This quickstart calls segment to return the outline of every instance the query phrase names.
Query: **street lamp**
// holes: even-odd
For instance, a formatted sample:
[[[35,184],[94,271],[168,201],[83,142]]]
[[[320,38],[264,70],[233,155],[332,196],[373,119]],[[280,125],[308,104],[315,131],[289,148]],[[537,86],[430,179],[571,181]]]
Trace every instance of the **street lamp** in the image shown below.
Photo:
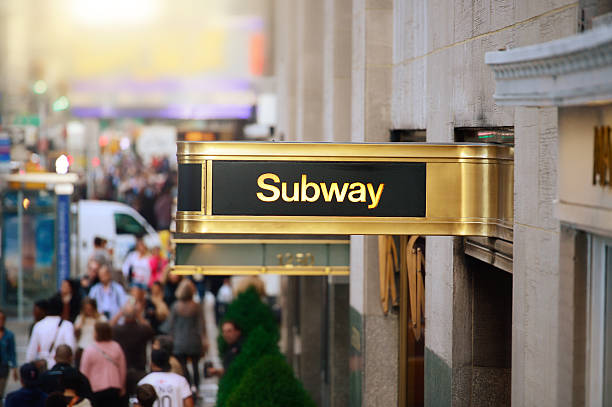
[[[57,174],[66,174],[68,171],[69,164],[70,164],[68,159],[66,155],[62,154],[56,159],[55,164],[55,169]]]
[[[57,111],[63,111],[69,108],[70,104],[69,99],[65,96],[61,96],[52,104],[53,111],[59,112]]]
[[[33,92],[38,95],[40,95],[44,94],[48,90],[48,86],[44,80],[37,80],[34,84],[32,88]]]

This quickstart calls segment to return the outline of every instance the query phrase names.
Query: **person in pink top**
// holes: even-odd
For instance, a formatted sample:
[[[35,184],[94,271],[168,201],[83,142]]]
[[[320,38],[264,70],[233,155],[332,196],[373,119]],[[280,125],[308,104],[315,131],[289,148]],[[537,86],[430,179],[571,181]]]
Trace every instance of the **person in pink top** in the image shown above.
[[[155,245],[151,252],[151,256],[149,260],[150,264],[151,272],[148,284],[148,286],[150,289],[155,282],[160,280],[165,269],[168,263],[168,261],[162,257],[160,247]]]
[[[125,356],[120,345],[116,342],[112,340],[112,327],[106,322],[96,322],[95,326],[94,337],[95,341],[84,350],[81,361],[80,370],[89,380],[91,384],[93,393],[93,406],[115,406],[120,405],[122,397],[125,395],[126,361]]]

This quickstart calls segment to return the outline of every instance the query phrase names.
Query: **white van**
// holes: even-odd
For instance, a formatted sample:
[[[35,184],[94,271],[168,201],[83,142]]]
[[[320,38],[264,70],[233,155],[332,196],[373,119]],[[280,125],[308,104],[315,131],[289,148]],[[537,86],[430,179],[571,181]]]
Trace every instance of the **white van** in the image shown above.
[[[74,226],[72,236],[72,256],[73,275],[82,276],[87,271],[87,263],[93,251],[93,241],[96,236],[101,237],[107,240],[107,248],[113,248],[113,266],[117,269],[121,269],[123,261],[128,253],[135,245],[136,235],[143,235],[145,243],[149,249],[160,245],[159,235],[137,211],[125,204],[112,201],[80,200],[72,205],[72,221]]]

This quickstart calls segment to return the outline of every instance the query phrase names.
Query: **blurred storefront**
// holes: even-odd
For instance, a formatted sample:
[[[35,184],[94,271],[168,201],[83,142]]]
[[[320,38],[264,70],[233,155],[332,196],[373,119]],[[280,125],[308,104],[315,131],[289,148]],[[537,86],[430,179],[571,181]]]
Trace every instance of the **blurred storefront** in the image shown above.
[[[8,183],[8,188],[4,189],[1,196],[2,229],[1,240],[0,306],[12,315],[16,315],[21,319],[37,300],[48,297],[56,292],[62,279],[70,277],[70,264],[69,198],[77,178],[74,174],[62,175],[43,173],[19,174],[4,176],[1,182]]]
[[[4,192],[2,199],[3,206],[2,233],[3,272],[1,289],[2,295],[2,307],[16,313],[18,304],[18,281],[21,264],[23,276],[23,305],[28,311],[36,300],[50,296],[56,292],[55,253],[56,246],[55,231],[56,220],[55,211],[55,196],[43,190],[27,190],[20,194],[14,190]],[[18,206],[22,206],[21,216],[19,216]]]

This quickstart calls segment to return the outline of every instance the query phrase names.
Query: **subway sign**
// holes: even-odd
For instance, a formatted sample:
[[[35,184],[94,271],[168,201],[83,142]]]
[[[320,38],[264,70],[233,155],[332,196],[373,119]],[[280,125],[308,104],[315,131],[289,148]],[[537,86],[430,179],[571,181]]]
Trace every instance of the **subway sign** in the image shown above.
[[[289,216],[361,216],[424,217],[426,197],[425,185],[426,175],[426,163],[295,162],[291,161],[213,161],[212,166],[212,215]],[[236,191],[241,191],[237,200]]]
[[[390,143],[386,144],[343,144],[178,142],[179,180],[177,214],[177,232],[185,234],[229,233],[236,234],[327,234],[332,235],[371,234],[472,235],[512,238],[513,148],[494,145],[439,145]]]

